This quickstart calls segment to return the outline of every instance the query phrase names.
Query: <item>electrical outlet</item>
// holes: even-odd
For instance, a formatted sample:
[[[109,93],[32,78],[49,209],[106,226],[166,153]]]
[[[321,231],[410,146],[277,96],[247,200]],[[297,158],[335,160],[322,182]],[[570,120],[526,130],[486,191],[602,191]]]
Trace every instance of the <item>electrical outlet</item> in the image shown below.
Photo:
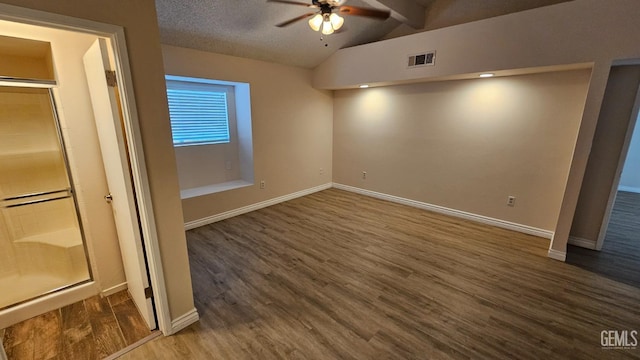
[[[366,180],[367,176],[367,172],[365,171],[363,171],[362,174],[362,179],[365,180]]]
[[[261,180],[260,183],[260,189],[265,189],[266,185],[266,184],[265,180]]]
[[[225,161],[225,169],[228,170],[232,170],[232,162],[230,160],[226,160],[228,161]]]
[[[319,174],[322,175],[324,175],[324,169],[322,168],[319,169]]]
[[[508,196],[507,204],[508,206],[513,207],[515,206],[515,202],[516,200],[515,196]]]

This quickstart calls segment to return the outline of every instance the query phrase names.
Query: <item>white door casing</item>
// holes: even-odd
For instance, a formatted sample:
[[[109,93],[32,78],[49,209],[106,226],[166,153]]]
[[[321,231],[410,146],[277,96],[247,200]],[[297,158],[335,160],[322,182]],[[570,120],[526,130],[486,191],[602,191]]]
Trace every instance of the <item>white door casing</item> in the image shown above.
[[[149,287],[149,280],[147,272],[141,233],[127,152],[125,134],[123,134],[116,88],[108,86],[105,71],[112,71],[107,51],[108,47],[104,39],[98,38],[85,54],[83,58],[102,156],[108,185],[112,199],[111,204],[114,215],[128,288],[134,302],[150,329],[156,328],[152,299],[145,297],[145,289]]]

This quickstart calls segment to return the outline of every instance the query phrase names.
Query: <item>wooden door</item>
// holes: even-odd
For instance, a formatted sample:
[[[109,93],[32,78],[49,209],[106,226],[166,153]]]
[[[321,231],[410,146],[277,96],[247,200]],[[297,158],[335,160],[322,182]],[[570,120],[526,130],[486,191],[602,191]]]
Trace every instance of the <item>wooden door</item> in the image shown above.
[[[109,201],[112,207],[129,291],[133,300],[150,329],[155,329],[156,325],[153,306],[150,296],[144,296],[149,293],[150,283],[145,260],[141,231],[139,225],[126,144],[126,137],[123,132],[117,90],[113,84],[109,85],[107,78],[107,71],[112,74],[107,49],[107,45],[105,39],[98,39],[85,54],[83,58],[89,89],[108,185],[110,192],[105,200]]]

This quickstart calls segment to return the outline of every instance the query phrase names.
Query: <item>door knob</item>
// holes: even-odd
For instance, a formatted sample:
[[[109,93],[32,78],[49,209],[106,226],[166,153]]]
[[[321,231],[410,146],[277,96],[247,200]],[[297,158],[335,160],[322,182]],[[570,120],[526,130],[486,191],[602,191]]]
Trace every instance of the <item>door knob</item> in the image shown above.
[[[113,197],[112,194],[108,193],[110,194],[105,195],[104,198],[107,203],[111,203],[113,201]]]

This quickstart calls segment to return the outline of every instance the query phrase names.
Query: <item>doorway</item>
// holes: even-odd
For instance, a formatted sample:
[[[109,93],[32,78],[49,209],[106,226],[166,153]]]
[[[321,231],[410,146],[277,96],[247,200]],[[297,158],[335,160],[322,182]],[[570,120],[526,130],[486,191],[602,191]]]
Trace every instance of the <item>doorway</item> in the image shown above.
[[[640,102],[640,65],[612,66],[590,155],[571,231],[566,262],[631,286],[640,287],[640,185],[640,139],[638,121]]]
[[[120,86],[114,90],[122,101],[122,109],[124,133],[117,139],[118,143],[127,145],[121,157],[131,163],[131,192],[135,197],[133,207],[140,211],[135,217],[140,226],[146,249],[145,255],[148,260],[153,289],[148,288],[148,295],[153,295],[160,329],[166,334],[170,333],[171,328],[163,276],[146,174],[144,158],[136,114],[132,88],[129,82],[130,76],[123,28],[31,10],[0,5],[0,20],[3,25],[12,24],[19,27],[31,26],[58,32],[105,39],[111,52],[110,59],[115,65],[116,77]],[[126,282],[118,282],[118,277],[122,275],[112,264],[99,262],[110,251],[112,255],[114,247],[104,252],[97,248],[104,243],[93,241],[88,252],[93,253],[90,263],[95,274],[94,280],[81,287],[81,291],[74,293],[62,291],[54,297],[48,295],[33,301],[33,309],[25,310],[29,306],[22,306],[12,312],[0,311],[0,323],[5,325],[70,304],[97,294],[107,295],[115,293],[127,287]],[[75,100],[74,96],[66,95],[66,103],[61,88],[52,90],[62,98],[61,118],[69,120],[75,110],[86,110],[89,105]],[[86,143],[91,142],[91,137],[82,137],[82,123],[72,126],[67,123],[62,128],[62,132],[80,139],[75,146],[78,154],[84,152]],[[81,186],[79,193],[86,200],[78,202],[81,212],[85,211],[96,203],[94,197],[87,194],[91,192],[88,186]],[[94,234],[100,234],[105,228],[93,222],[86,222]],[[83,162],[75,158],[71,167],[72,172],[84,169]],[[59,42],[59,51],[68,52],[67,46],[69,42],[64,39]],[[77,73],[67,77],[64,81],[65,85],[78,80]],[[61,62],[54,62],[58,76],[64,66]],[[0,26],[0,34],[10,31]],[[109,192],[100,192],[99,199]],[[77,71],[82,71],[82,66],[75,66]],[[29,31],[27,37],[34,35]],[[113,284],[110,287],[103,284]],[[91,180],[83,183],[90,184]]]

